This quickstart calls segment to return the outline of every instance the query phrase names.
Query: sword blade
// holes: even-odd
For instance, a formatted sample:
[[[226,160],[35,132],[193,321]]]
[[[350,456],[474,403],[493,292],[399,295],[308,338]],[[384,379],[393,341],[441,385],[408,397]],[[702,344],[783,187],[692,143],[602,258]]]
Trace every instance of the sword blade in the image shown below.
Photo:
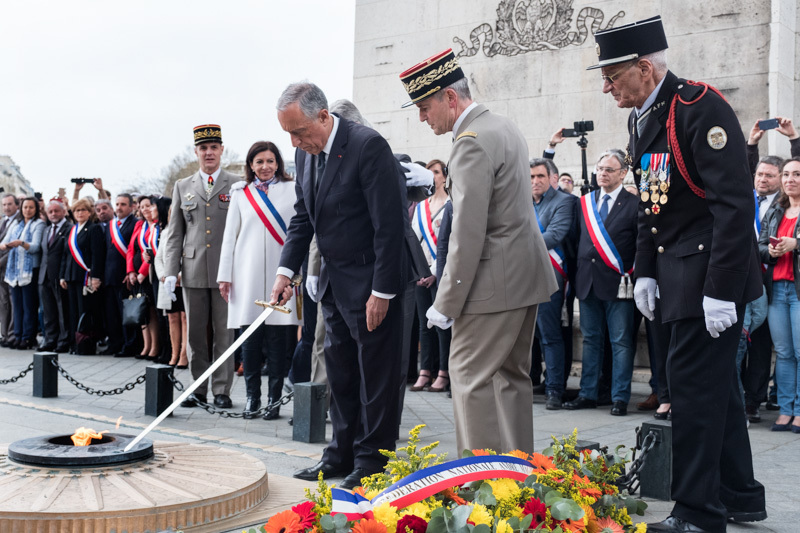
[[[275,309],[271,307],[265,309],[262,313],[239,337],[203,374],[184,390],[182,394],[133,440],[125,447],[124,451],[127,452],[139,442],[150,432],[156,427],[199,387],[203,383],[228,359],[259,326],[263,324],[266,319]]]

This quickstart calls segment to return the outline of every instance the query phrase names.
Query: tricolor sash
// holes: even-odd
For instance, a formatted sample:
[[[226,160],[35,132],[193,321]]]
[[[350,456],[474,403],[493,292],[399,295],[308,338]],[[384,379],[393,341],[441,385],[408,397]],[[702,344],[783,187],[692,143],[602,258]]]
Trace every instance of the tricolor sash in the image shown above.
[[[118,225],[119,220],[116,216],[109,225],[109,228],[111,240],[114,246],[123,257],[127,256],[128,247],[123,238],[121,234],[120,228]]]
[[[286,224],[266,194],[251,184],[244,188],[244,193],[248,201],[255,211],[261,221],[279,245],[283,246],[287,232]],[[251,193],[253,188],[258,194]]]
[[[84,280],[85,285],[88,281],[90,269],[85,261],[77,243],[78,224],[75,224],[70,231],[68,242],[68,247],[75,262],[86,272]]]
[[[628,271],[624,271],[623,261],[620,254],[615,246],[606,229],[603,222],[600,218],[594,193],[589,193],[581,197],[581,207],[587,230],[595,248],[603,261],[607,266],[621,275],[617,298],[622,299],[633,299],[633,283],[630,277],[634,270],[633,265]]]
[[[138,237],[138,243],[140,251],[144,251],[149,250],[149,238],[150,226],[147,221],[143,221]]]
[[[351,520],[371,517],[373,508],[387,502],[397,509],[401,509],[451,487],[458,486],[474,481],[488,479],[506,478],[523,481],[533,473],[533,465],[528,461],[512,456],[490,455],[468,457],[432,466],[413,473],[403,478],[386,489],[370,500],[341,489],[332,488],[332,502],[331,516],[343,512]]]
[[[160,236],[160,228],[159,223],[155,222],[149,226],[148,231],[149,234],[146,237],[151,253],[154,257],[156,254]]]
[[[437,238],[436,234],[433,230],[431,213],[430,208],[430,203],[426,200],[425,200],[417,204],[415,216],[418,227],[422,236],[422,239],[425,243],[430,253],[432,259],[436,261],[436,256]]]
[[[756,239],[760,238],[761,226],[761,221],[759,216],[759,212],[758,193],[754,190],[753,192],[755,204],[754,228],[756,235]]]
[[[564,252],[558,247],[547,251],[551,260],[551,262],[558,273],[565,279],[567,278],[566,269],[564,263]],[[541,233],[545,233],[545,229],[541,222],[537,211],[534,207],[537,222]]]

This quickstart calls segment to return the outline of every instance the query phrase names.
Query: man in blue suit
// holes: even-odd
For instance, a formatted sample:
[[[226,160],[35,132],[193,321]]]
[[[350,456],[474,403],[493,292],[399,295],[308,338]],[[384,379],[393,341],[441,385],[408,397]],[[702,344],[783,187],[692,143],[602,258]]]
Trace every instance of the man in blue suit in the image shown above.
[[[397,164],[387,143],[376,131],[329,113],[326,96],[315,84],[297,83],[288,86],[278,101],[278,120],[296,148],[297,194],[296,213],[290,223],[271,300],[282,303],[288,300],[292,290],[290,279],[300,268],[314,234],[322,260],[318,292],[326,326],[325,359],[331,393],[331,415],[333,438],[318,465],[294,473],[300,479],[315,480],[321,471],[325,477],[346,476],[340,487],[351,488],[360,485],[361,478],[383,470],[387,459],[378,450],[395,448],[403,321],[400,298],[395,298],[405,290],[405,255],[404,238],[405,196]]]
[[[108,335],[108,348],[99,355],[113,355],[117,357],[124,357],[133,356],[133,343],[135,339],[135,333],[122,325],[122,299],[128,296],[125,280],[127,270],[125,253],[130,242],[136,221],[132,214],[133,208],[133,200],[130,194],[124,193],[117,196],[115,204],[115,217],[106,223],[106,227],[104,231],[106,244],[105,276],[105,288],[104,293],[106,320],[106,331]]]
[[[576,399],[563,405],[568,409],[594,408],[597,404],[599,379],[604,350],[605,329],[607,325],[613,356],[612,395],[613,405],[611,415],[625,416],[630,397],[633,363],[635,352],[633,286],[630,277],[636,251],[638,198],[623,189],[622,182],[629,169],[621,150],[609,150],[600,155],[596,167],[598,184],[601,188],[584,196],[581,201],[580,240],[578,250],[578,270],[576,278],[576,294],[580,301],[583,354],[580,394]]]

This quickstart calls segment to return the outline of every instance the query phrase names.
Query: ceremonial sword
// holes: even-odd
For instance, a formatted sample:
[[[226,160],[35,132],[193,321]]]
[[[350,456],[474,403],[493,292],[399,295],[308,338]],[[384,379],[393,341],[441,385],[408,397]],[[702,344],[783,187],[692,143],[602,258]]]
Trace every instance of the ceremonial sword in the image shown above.
[[[239,348],[248,337],[254,333],[274,311],[282,312],[287,314],[291,313],[291,309],[284,306],[271,304],[261,300],[256,300],[255,304],[265,308],[261,314],[239,337],[206,371],[184,390],[182,394],[168,407],[146,428],[123,449],[126,453],[137,444],[166,418],[203,383]],[[300,274],[293,276],[291,286],[299,286],[303,280]]]

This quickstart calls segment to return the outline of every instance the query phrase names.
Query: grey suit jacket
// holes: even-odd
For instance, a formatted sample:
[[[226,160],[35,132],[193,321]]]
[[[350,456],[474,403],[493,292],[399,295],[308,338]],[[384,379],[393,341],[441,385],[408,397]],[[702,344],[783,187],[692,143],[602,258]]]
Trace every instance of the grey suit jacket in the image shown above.
[[[451,153],[448,180],[453,206],[453,216],[447,260],[434,305],[438,311],[454,319],[464,314],[482,314],[518,309],[549,300],[551,294],[558,289],[546,248],[535,219],[530,193],[528,151],[526,142],[521,132],[509,119],[490,113],[484,105],[479,105],[467,115],[458,129]]]
[[[575,208],[577,202],[572,200],[564,193],[550,187],[542,197],[538,205],[534,203],[535,212],[544,229],[543,236],[546,248],[550,250],[563,245],[573,226],[575,219]]]
[[[14,222],[18,221],[22,218],[21,211],[18,209],[17,213],[12,217],[11,217],[0,235],[0,241],[5,238],[6,234],[10,229]],[[0,272],[4,273],[0,278],[0,282],[4,278],[4,274],[6,269],[8,259],[9,249],[4,251],[0,251]]]
[[[170,222],[170,235],[166,249],[165,268],[166,276],[176,276],[181,273],[181,285],[188,288],[218,288],[217,275],[226,217],[230,203],[230,185],[241,180],[240,176],[222,170],[214,185],[210,195],[206,195],[206,185],[199,172],[176,183],[173,191]]]

